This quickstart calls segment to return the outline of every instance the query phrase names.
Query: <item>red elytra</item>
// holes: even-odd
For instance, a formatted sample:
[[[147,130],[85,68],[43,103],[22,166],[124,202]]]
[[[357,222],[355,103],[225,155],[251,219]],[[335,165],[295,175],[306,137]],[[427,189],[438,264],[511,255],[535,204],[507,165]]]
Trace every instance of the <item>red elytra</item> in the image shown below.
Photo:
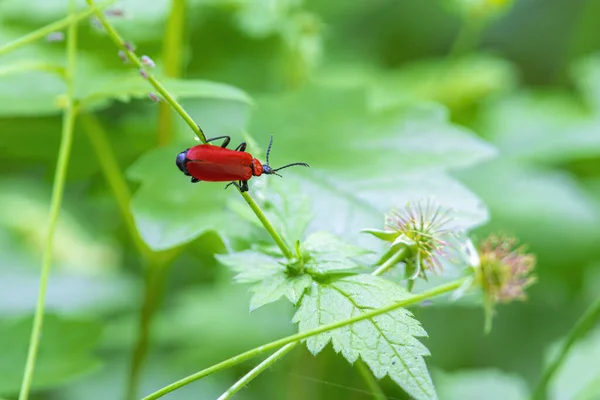
[[[217,182],[232,181],[226,187],[232,184],[236,186],[243,192],[248,190],[247,181],[254,176],[259,176],[263,174],[272,174],[279,175],[276,171],[292,166],[297,165],[309,167],[307,163],[292,163],[273,170],[269,165],[269,155],[273,140],[272,136],[267,150],[266,157],[267,162],[264,164],[245,151],[246,143],[242,143],[234,150],[226,148],[230,141],[230,137],[224,136],[205,140],[208,142],[219,139],[225,139],[220,147],[208,144],[197,145],[178,154],[175,165],[186,175],[192,177],[191,181],[195,183],[201,181]]]

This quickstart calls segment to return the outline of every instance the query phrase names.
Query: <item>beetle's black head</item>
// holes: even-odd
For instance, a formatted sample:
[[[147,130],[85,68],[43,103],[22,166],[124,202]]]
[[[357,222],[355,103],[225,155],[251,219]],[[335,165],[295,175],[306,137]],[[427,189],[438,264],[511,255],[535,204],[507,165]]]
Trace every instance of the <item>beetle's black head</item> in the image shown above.
[[[187,154],[189,150],[189,149],[186,150],[181,152],[177,155],[176,160],[176,164],[177,166],[185,175],[190,176],[186,166],[187,162]]]

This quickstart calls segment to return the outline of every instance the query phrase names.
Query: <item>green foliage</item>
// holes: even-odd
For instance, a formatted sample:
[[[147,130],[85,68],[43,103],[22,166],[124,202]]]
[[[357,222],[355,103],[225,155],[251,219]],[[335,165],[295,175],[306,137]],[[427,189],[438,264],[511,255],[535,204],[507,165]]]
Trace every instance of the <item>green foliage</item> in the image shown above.
[[[100,366],[100,360],[91,353],[100,338],[101,327],[98,322],[89,320],[65,318],[50,314],[46,316],[43,336],[36,366],[36,374],[32,385],[36,389],[44,389],[57,387],[85,374],[89,374]],[[22,373],[24,368],[29,336],[31,331],[32,322],[30,318],[22,318],[4,322],[0,325],[0,373],[2,377],[0,381],[0,393],[8,395],[17,393],[21,386]]]
[[[353,325],[308,338],[306,342],[309,349],[313,354],[317,354],[331,341],[335,350],[343,355],[350,363],[354,363],[359,357],[369,366],[378,379],[388,375],[408,393],[416,399],[435,399],[436,394],[424,361],[423,356],[429,355],[429,350],[414,337],[428,336],[420,324],[408,310],[400,309],[387,314],[362,321]],[[356,275],[324,283],[314,283],[302,301],[293,321],[298,322],[300,332],[326,324],[352,317],[369,310],[388,305],[407,298],[410,294],[395,284],[385,279],[369,275]]]
[[[293,256],[286,260],[257,216],[235,189],[222,190],[226,182],[190,184],[173,163],[177,153],[196,144],[193,133],[163,100],[158,105],[146,99],[153,88],[130,63],[123,63],[105,30],[93,19],[79,22],[75,98],[80,112],[93,113],[113,150],[122,193],[114,194],[97,159],[104,156],[86,137],[87,124],[77,123],[63,203],[57,228],[47,306],[62,315],[47,314],[33,381],[36,399],[123,397],[129,355],[140,339],[140,309],[150,321],[148,360],[141,371],[143,393],[147,394],[194,371],[293,332],[292,312],[301,332],[413,297],[396,283],[404,278],[394,266],[383,278],[363,274],[398,252],[359,232],[363,228],[381,237],[385,214],[410,202],[431,198],[456,212],[456,228],[475,231],[474,240],[491,230],[516,234],[539,258],[539,273],[528,302],[518,307],[499,307],[494,332],[482,339],[480,313],[442,300],[411,313],[403,309],[305,339],[316,360],[300,354],[244,390],[248,399],[288,394],[291,399],[348,397],[350,390],[363,390],[355,370],[323,349],[329,343],[351,363],[362,358],[380,382],[388,397],[436,398],[482,397],[520,398],[537,382],[543,352],[556,339],[565,335],[583,304],[596,299],[600,213],[600,56],[587,51],[599,48],[598,4],[559,2],[552,7],[534,7],[508,0],[444,0],[436,2],[326,2],[315,0],[232,0],[142,1],[117,2],[107,17],[124,39],[157,62],[154,75],[210,137],[230,135],[234,146],[246,140],[250,154],[263,161],[270,134],[274,135],[271,166],[307,161],[312,168],[290,168],[275,176],[253,177],[249,192]],[[20,387],[31,320],[14,316],[30,312],[38,286],[39,263],[47,231],[49,188],[53,179],[65,101],[65,43],[40,39],[1,54],[0,65],[0,396],[15,397]],[[582,339],[548,388],[556,398],[592,399],[598,397],[596,336]],[[67,14],[68,3],[62,0],[0,0],[0,47]],[[245,364],[225,371],[195,390],[177,390],[173,398],[215,397],[252,366]],[[458,265],[414,287],[434,287],[466,272]],[[164,282],[153,292],[148,277],[153,268],[164,268]],[[165,39],[180,36],[182,47],[166,57]],[[185,6],[177,25],[168,21],[175,3]],[[230,284],[231,276],[215,259],[233,271],[237,282],[251,284],[250,291]],[[142,256],[133,244],[138,233],[150,250]],[[427,336],[419,321],[432,333],[425,348],[416,338]],[[430,352],[434,387],[423,359]],[[163,147],[156,146],[160,135],[174,139]],[[474,295],[462,304],[481,305]],[[86,316],[81,320],[64,316],[73,312]],[[168,368],[160,368],[164,355],[169,354]],[[86,10],[87,2],[77,0],[78,10]],[[166,78],[163,72],[171,69],[177,78]],[[482,359],[495,369],[480,369]],[[99,343],[100,324],[107,330]]]

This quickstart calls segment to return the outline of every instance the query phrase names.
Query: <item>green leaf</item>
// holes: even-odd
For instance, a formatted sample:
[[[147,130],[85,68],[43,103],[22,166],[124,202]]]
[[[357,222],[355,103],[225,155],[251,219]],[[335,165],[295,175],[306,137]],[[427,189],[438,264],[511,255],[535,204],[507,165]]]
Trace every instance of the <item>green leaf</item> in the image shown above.
[[[297,303],[307,287],[313,282],[309,275],[291,275],[287,270],[284,264],[285,260],[281,258],[277,258],[252,250],[225,255],[220,255],[216,256],[219,262],[230,268],[237,273],[235,279],[239,282],[259,282],[250,289],[254,294],[250,303],[250,312],[264,305],[275,301],[284,296],[290,300],[293,304]]]
[[[423,357],[429,355],[428,349],[414,337],[428,336],[418,321],[413,318],[411,313],[404,309],[398,309],[387,314],[375,317],[344,327],[308,338],[306,342],[308,348],[313,354],[317,354],[331,341],[336,352],[340,352],[351,364],[361,357],[378,379],[388,375],[409,394],[417,399],[436,399],[436,394]],[[369,275],[355,275],[324,284],[315,282],[311,286],[310,290],[303,298],[293,321],[299,323],[299,331],[303,332],[320,326],[350,318],[373,309],[386,306],[410,297],[409,293],[394,283],[383,278]]]
[[[359,267],[359,265],[351,261],[351,258],[361,256],[369,253],[369,251],[343,242],[331,233],[325,232],[318,232],[309,236],[302,245],[302,249],[309,253],[310,258],[306,261],[305,266],[308,271],[318,274],[325,274],[333,272],[340,272],[345,271]]]
[[[482,113],[481,129],[502,151],[508,157],[528,161],[559,164],[574,160],[600,156],[600,137],[598,133],[600,125],[600,116],[590,115],[573,96],[566,93],[557,92],[527,92],[514,95],[489,103]]]
[[[264,305],[275,301],[284,296],[293,304],[297,304],[306,289],[312,282],[310,275],[289,276],[283,271],[279,271],[281,272],[266,279],[251,289],[254,294],[250,302],[250,312]]]
[[[310,86],[295,92],[258,99],[257,111],[252,117],[250,130],[262,144],[268,142],[268,136],[264,133],[277,132],[277,137],[286,140],[276,140],[271,156],[272,166],[293,162],[302,161],[311,164],[311,169],[342,172],[347,180],[376,175],[388,177],[413,173],[423,173],[463,167],[483,161],[495,155],[494,148],[464,128],[450,124],[447,109],[435,104],[421,104],[375,112],[370,109],[365,88],[344,89],[322,86]]]
[[[384,227],[384,215],[392,210],[404,207],[408,202],[413,203],[431,198],[439,205],[453,210],[452,215],[456,217],[454,223],[457,228],[470,229],[481,224],[489,218],[487,208],[479,198],[456,180],[443,173],[409,174],[392,171],[386,177],[386,171],[375,172],[369,177],[341,178],[338,174],[315,171],[308,171],[295,178],[301,181],[304,192],[312,198],[314,217],[308,227],[308,232],[328,231],[348,241],[372,250],[378,241],[366,235],[359,233],[360,229],[367,227]]]
[[[418,100],[440,102],[456,112],[473,106],[494,95],[507,92],[516,86],[516,72],[514,67],[504,59],[483,55],[470,55],[449,62],[444,59],[413,62],[396,71],[380,75],[372,85],[370,93],[371,106],[375,109],[386,109],[394,106],[413,103]]]
[[[46,314],[44,322],[43,333],[35,368],[35,372],[32,385],[34,389],[45,389],[59,386],[73,380],[98,368],[100,364],[97,358],[91,354],[100,337],[101,327],[97,322],[89,320],[68,319],[51,314]],[[0,393],[8,395],[15,394],[19,391],[23,374],[32,324],[31,318],[3,321],[0,325],[0,370]]]
[[[276,275],[285,268],[282,264],[283,259],[278,259],[260,252],[252,250],[245,251],[222,255],[222,254],[214,255],[219,262],[236,272],[235,281],[242,283],[252,283],[262,281],[272,276]]]

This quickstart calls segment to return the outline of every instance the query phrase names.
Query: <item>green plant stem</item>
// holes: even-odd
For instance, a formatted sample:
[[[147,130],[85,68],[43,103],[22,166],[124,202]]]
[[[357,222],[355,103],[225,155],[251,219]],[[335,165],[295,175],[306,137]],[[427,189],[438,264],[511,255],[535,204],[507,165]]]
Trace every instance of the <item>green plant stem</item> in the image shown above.
[[[293,342],[282,347],[254,368],[240,379],[218,398],[217,400],[226,400],[231,398],[240,390],[252,380],[288,353],[300,343],[298,342]]]
[[[65,76],[66,80],[66,93],[65,110],[63,115],[61,141],[59,151],[53,186],[47,235],[45,243],[39,290],[33,322],[29,347],[22,384],[18,400],[28,400],[34,373],[36,359],[42,334],[46,292],[52,258],[55,232],[63,196],[69,160],[72,145],[75,120],[74,91],[74,78],[76,58],[77,38],[77,25],[74,21],[68,28],[66,44],[67,48]],[[69,15],[73,17],[75,9],[75,0],[69,0]]]
[[[293,258],[293,253],[288,247],[274,228],[266,217],[263,212],[258,205],[250,196],[247,192],[241,192],[244,199],[248,204],[257,216],[263,225],[270,235],[282,252],[282,253],[286,258],[291,259]]]
[[[388,271],[392,267],[396,264],[404,259],[408,254],[408,248],[405,246],[400,249],[392,256],[371,274],[375,276],[379,276]]]
[[[448,60],[453,60],[458,57],[475,50],[479,42],[480,36],[487,23],[487,19],[483,18],[467,18],[462,23],[461,27],[448,55]]]
[[[237,355],[229,359],[198,372],[171,384],[143,398],[143,400],[151,400],[159,398],[177,389],[218,371],[231,367],[261,354],[286,345],[292,343],[332,330],[336,329],[367,319],[392,311],[399,308],[408,306],[439,295],[455,290],[461,286],[466,278],[462,278],[436,287],[415,295],[391,305],[373,310],[357,316],[348,319],[325,325],[280,339],[274,341]]]
[[[136,398],[140,375],[142,367],[148,353],[151,323],[160,305],[164,288],[164,283],[168,270],[168,266],[157,263],[151,263],[147,269],[146,281],[144,297],[140,316],[137,341],[133,352],[126,392],[126,399],[132,400]]]
[[[547,367],[542,377],[533,394],[532,398],[536,400],[546,399],[548,386],[554,375],[562,364],[572,346],[580,339],[593,327],[600,321],[600,297],[598,297],[594,303],[588,308],[572,329],[563,343],[557,356]]]
[[[163,60],[163,71],[165,75],[170,78],[180,78],[182,71],[182,58],[183,36],[185,24],[185,0],[171,0],[171,11],[167,22],[163,44],[162,52]],[[159,103],[158,131],[158,141],[159,145],[164,146],[171,142],[173,126],[173,115],[168,103]]]
[[[109,143],[106,132],[97,117],[92,114],[84,113],[79,116],[86,133],[94,149],[102,169],[103,174],[111,189],[114,195],[126,226],[139,253],[148,261],[152,257],[152,252],[140,236],[130,211],[131,194],[120,167],[114,152]]]
[[[87,2],[96,15],[102,25],[106,30],[109,36],[113,41],[124,53],[131,62],[138,68],[146,71],[149,81],[152,85],[163,97],[172,108],[179,114],[195,133],[202,142],[206,144],[206,137],[201,129],[167,90],[153,75],[146,70],[137,55],[126,47],[121,37],[94,3],[94,0],[87,0]],[[286,258],[293,258],[293,254],[274,229],[264,214],[248,193],[242,193],[242,195],[274,240]]]
[[[87,18],[93,14],[93,10],[87,9],[89,10],[82,11],[78,13],[69,14],[69,16],[65,18],[45,26],[27,34],[1,47],[0,48],[0,56],[16,49],[17,48],[43,38],[53,32],[62,30],[68,27],[73,23],[76,23]],[[109,0],[98,5],[97,8],[101,10],[113,5],[118,0]]]
[[[372,374],[370,370],[360,358],[354,363],[357,369],[365,381],[369,389],[373,396],[377,400],[386,400],[386,396],[379,384],[379,383]]]
[[[102,25],[106,30],[110,38],[116,45],[137,68],[145,71],[149,82],[164,99],[181,117],[190,127],[202,142],[206,144],[206,138],[202,130],[194,121],[191,117],[158,80],[154,76],[151,72],[146,69],[135,53],[129,50],[120,36],[104,15],[95,4],[93,0],[87,0],[87,2]]]

